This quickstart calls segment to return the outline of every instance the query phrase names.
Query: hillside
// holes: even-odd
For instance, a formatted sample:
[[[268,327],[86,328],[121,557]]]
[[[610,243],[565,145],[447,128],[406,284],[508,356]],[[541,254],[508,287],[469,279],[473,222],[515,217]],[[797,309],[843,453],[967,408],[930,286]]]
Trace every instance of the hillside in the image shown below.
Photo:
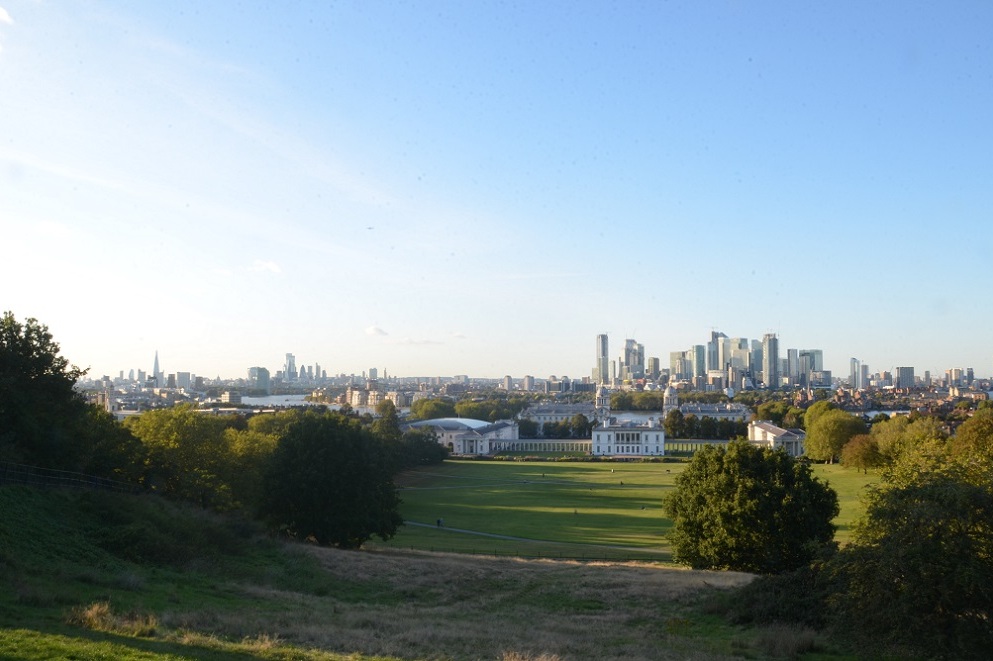
[[[98,493],[42,492],[14,486],[0,489],[0,656],[13,659],[74,658],[323,659],[353,658],[452,659],[682,659],[765,658],[790,632],[735,629],[705,610],[708,594],[749,581],[749,575],[685,571],[648,565],[538,561],[383,550],[352,552],[278,543],[259,535],[250,524],[173,505],[157,498]]]

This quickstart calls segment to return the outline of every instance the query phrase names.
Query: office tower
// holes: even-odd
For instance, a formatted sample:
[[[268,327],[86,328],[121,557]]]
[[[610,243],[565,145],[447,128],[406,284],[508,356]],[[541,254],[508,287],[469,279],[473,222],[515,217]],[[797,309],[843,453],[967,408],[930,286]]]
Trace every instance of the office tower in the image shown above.
[[[908,389],[915,387],[915,382],[914,367],[896,367],[896,381],[895,386],[898,388]]]
[[[378,369],[374,367],[368,370],[368,376],[369,380],[377,380],[378,378]]]
[[[972,386],[974,381],[974,371],[972,367],[966,368],[965,377],[966,385]]]
[[[692,375],[694,378],[699,377],[704,377],[706,374],[706,347],[703,345],[692,345],[691,352],[693,356],[693,364]]]
[[[767,388],[776,390],[779,386],[779,362],[778,339],[774,333],[768,333],[763,336],[763,360],[762,364],[763,370],[763,381]]]
[[[644,347],[633,339],[626,339],[624,351],[623,362],[625,372],[622,378],[631,379],[639,379],[644,377]]]
[[[646,362],[646,376],[652,380],[656,380],[659,378],[661,371],[661,365],[659,357],[649,357]]]
[[[270,390],[270,374],[267,368],[255,366],[248,369],[248,376],[251,387],[255,389],[262,390],[269,394]]]
[[[192,388],[192,378],[191,373],[187,372],[178,372],[176,375],[176,384],[178,388],[188,391]]]
[[[295,356],[291,353],[285,353],[284,376],[285,380],[289,382],[296,381],[297,377],[297,371],[295,363]]]
[[[534,390],[534,377],[531,375],[527,375],[523,378],[522,385],[522,390],[529,392]]]
[[[506,375],[503,379],[502,386],[504,390],[509,392],[513,390],[513,380],[510,375]]]
[[[723,361],[725,349],[725,342],[728,338],[723,332],[711,331],[711,340],[707,343],[706,366],[707,371],[720,370],[724,369]]]
[[[669,367],[670,379],[674,381],[682,380],[686,378],[686,375],[684,369],[684,352],[677,351],[673,352],[670,352]]]
[[[861,363],[858,359],[852,357],[850,360],[850,368],[849,385],[852,390],[859,390],[864,388],[864,384],[862,380]]]
[[[801,383],[801,371],[799,355],[799,350],[791,348],[787,350],[787,370],[786,374],[789,379],[790,385],[795,385]]]
[[[596,353],[595,364],[593,372],[593,381],[598,384],[606,384],[610,378],[610,364],[608,346],[608,338],[607,334],[600,334],[596,336]]]

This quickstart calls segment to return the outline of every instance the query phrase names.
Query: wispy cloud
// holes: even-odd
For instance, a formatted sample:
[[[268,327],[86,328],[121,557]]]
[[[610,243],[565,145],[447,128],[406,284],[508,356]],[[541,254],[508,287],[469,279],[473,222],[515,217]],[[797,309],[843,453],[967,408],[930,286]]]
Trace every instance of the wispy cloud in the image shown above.
[[[374,325],[367,327],[364,331],[366,335],[373,336],[384,336],[389,334],[380,327]]]
[[[0,23],[4,23],[9,25],[13,24],[13,20],[8,12],[2,7],[0,7]]]
[[[466,335],[464,333],[458,332],[453,332],[452,331],[451,336],[453,339],[462,340],[468,339]]]
[[[269,272],[277,274],[282,272],[278,264],[272,261],[258,259],[253,262],[252,271],[259,272]]]

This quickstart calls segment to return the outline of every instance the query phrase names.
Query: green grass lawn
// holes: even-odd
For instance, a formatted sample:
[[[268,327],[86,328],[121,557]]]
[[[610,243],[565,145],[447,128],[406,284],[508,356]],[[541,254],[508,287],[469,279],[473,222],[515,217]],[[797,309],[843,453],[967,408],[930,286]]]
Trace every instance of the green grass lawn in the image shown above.
[[[671,525],[662,512],[661,499],[674,485],[676,476],[686,467],[686,463],[526,462],[447,461],[442,465],[410,471],[400,476],[402,515],[408,521],[426,524],[431,527],[405,525],[394,539],[382,546],[485,553],[563,557],[592,557],[669,560],[671,551],[665,537]],[[814,467],[815,474],[838,492],[842,512],[837,519],[839,543],[849,541],[852,524],[862,510],[858,498],[866,484],[878,479],[836,465]],[[457,532],[463,530],[520,538],[532,541],[506,540]],[[439,518],[444,520],[444,529],[434,526]]]

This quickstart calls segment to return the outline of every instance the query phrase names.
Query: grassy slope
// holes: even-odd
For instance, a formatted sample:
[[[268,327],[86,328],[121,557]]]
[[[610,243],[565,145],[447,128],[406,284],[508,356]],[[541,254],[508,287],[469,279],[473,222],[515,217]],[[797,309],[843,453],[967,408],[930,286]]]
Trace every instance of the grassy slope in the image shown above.
[[[299,546],[287,547],[255,536],[249,526],[145,497],[36,491],[4,486],[0,490],[0,659],[307,659],[322,660],[394,658],[417,659],[550,659],[687,659],[764,658],[783,640],[783,632],[738,629],[707,613],[708,594],[749,579],[746,575],[665,569],[656,565],[600,564],[459,556],[394,551],[348,552]]]

